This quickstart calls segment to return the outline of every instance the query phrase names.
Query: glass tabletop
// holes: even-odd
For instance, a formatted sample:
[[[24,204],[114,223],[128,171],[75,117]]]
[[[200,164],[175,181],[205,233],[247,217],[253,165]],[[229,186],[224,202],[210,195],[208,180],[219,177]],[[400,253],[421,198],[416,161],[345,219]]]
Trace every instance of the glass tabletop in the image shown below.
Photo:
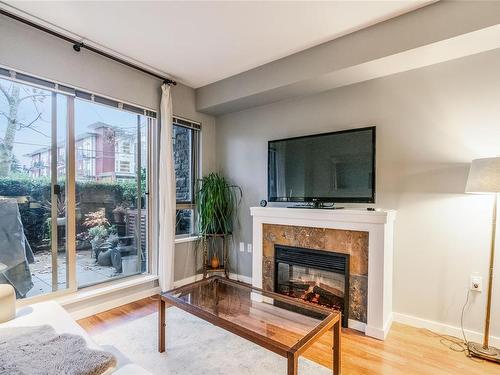
[[[334,319],[340,319],[340,314],[333,310],[278,294],[264,291],[246,284],[215,276],[210,278],[178,288],[162,294],[163,299],[175,306],[222,327],[237,333],[243,332],[248,339],[257,338],[261,343],[278,346],[281,350],[287,350],[296,346],[321,330],[325,323]]]

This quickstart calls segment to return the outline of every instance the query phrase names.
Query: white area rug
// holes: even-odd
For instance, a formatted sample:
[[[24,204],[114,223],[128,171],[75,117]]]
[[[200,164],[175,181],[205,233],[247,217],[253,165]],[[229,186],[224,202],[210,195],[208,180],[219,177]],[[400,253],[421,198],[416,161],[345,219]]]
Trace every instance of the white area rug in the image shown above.
[[[168,308],[167,313],[167,353],[157,353],[157,313],[109,329],[93,337],[95,341],[109,349],[111,345],[131,361],[136,363],[155,374],[168,375],[273,375],[286,374],[286,359],[244,339],[202,320],[177,308]],[[301,357],[299,363],[299,375],[331,375],[331,370]]]

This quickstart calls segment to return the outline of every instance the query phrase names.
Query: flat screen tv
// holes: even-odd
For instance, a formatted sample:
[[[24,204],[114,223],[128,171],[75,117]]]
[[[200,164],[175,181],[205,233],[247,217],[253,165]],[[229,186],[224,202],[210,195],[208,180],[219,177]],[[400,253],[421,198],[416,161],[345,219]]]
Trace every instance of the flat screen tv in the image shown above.
[[[268,146],[268,202],[313,202],[334,203],[338,202],[375,203],[375,127],[362,128],[284,139],[269,141]]]

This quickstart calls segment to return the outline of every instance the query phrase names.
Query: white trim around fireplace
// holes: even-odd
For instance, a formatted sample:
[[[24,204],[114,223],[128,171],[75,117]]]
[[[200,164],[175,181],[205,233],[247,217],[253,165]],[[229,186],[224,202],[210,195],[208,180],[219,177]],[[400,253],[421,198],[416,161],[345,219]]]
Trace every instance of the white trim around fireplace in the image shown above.
[[[367,324],[350,320],[349,327],[363,331],[368,336],[384,340],[392,325],[392,288],[393,266],[393,227],[396,214],[395,210],[384,210],[370,211],[359,209],[328,210],[322,209],[307,209],[272,207],[251,207],[251,213],[253,220],[253,252],[252,283],[254,287],[262,288],[263,224],[271,224],[362,231],[368,232],[368,269]]]

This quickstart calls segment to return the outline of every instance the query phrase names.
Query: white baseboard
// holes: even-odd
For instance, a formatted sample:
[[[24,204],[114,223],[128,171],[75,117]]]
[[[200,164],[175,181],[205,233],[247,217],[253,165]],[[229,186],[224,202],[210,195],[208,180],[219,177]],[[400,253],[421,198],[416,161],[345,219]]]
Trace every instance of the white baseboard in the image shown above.
[[[392,326],[392,324],[394,320],[394,315],[391,311],[389,318],[385,323],[383,331],[384,338],[382,339],[385,340],[388,334],[389,333]]]
[[[366,336],[372,337],[381,340],[385,340],[391,328],[393,320],[393,315],[391,314],[387,320],[382,328],[371,326],[365,323],[362,323],[358,321],[349,319],[348,324],[349,328],[352,328],[364,332]]]
[[[173,285],[175,289],[176,288],[195,282],[201,280],[203,277],[203,275],[199,274],[197,274],[183,279],[177,280],[175,280]]]
[[[419,328],[424,328],[436,333],[453,336],[462,339],[462,332],[460,327],[446,324],[399,313],[393,313],[393,321]],[[465,329],[465,333],[468,341],[482,342],[483,334],[479,332]],[[490,336],[490,344],[493,346],[500,347],[500,337]]]
[[[350,319],[348,319],[348,328],[356,330],[361,332],[365,332],[366,328],[366,323],[361,322],[356,320]]]
[[[80,319],[111,309],[124,305],[137,300],[151,296],[159,292],[158,281],[158,276],[147,274],[145,275],[137,275],[115,280],[81,289],[71,293],[64,293],[58,296],[53,296],[49,294],[40,296],[35,300],[29,299],[28,303],[35,303],[42,302],[46,300],[53,300],[61,305],[75,320]]]
[[[90,306],[82,308],[78,308],[73,310],[70,305],[62,305],[69,312],[73,319],[77,320],[85,318],[99,313],[105,311],[130,303],[138,300],[152,296],[160,292],[160,288],[158,287],[148,289],[139,291],[122,297],[114,298],[110,297],[110,299],[104,302],[97,304],[88,303]]]

